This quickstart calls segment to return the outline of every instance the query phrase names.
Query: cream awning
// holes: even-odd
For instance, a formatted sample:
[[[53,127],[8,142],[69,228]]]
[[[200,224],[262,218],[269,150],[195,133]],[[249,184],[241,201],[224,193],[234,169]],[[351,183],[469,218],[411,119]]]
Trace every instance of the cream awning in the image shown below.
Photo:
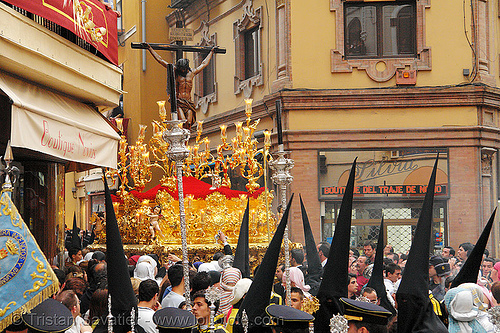
[[[116,168],[118,143],[120,137],[103,116],[89,106],[64,96],[42,88],[0,72],[0,89],[12,100],[11,146],[25,148],[50,155],[64,160],[98,166]]]

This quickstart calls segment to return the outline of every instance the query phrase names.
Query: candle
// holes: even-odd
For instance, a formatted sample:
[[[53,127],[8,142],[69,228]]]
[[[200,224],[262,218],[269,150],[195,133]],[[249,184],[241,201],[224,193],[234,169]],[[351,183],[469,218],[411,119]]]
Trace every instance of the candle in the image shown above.
[[[226,138],[226,130],[227,126],[224,124],[222,125],[220,125],[221,134],[221,138]]]
[[[158,134],[160,131],[160,129],[157,123],[156,122],[152,122],[153,130],[153,132],[154,136],[158,136]]]
[[[166,109],[165,107],[166,101],[157,101],[157,103],[159,107],[159,114],[162,121],[166,120]]]
[[[127,141],[125,140],[120,140],[120,151],[125,151],[127,146]]]
[[[167,85],[168,93],[170,96],[171,115],[172,119],[178,119],[172,114],[177,114],[176,84],[175,79],[175,75],[174,68],[173,64],[168,64],[167,67]]]
[[[236,122],[235,124],[236,128],[236,132],[239,134],[241,134],[242,126],[242,122]]]
[[[198,121],[197,124],[198,122],[197,128],[197,132],[201,134],[203,130],[203,121]]]
[[[243,129],[245,136],[245,138],[249,138],[250,136],[250,128],[246,127],[243,128]]]
[[[147,126],[145,125],[140,124],[139,127],[139,136],[140,138],[144,138],[145,134],[145,133]]]
[[[11,163],[13,160],[13,155],[10,140],[9,140],[7,144],[7,146],[5,154],[4,159],[7,163]]]
[[[116,124],[119,131],[123,134],[123,118],[115,118]]]
[[[149,165],[150,163],[149,156],[149,152],[145,152],[147,153],[143,153],[143,158],[145,162],[146,165]]]
[[[113,202],[113,207],[116,215],[118,215],[120,203],[118,202]]]
[[[278,100],[276,102],[276,118],[278,137],[278,144],[281,145],[283,144],[282,125],[281,120],[281,102],[282,101]]]
[[[270,146],[271,142],[271,134],[268,130],[264,131],[264,144]]]
[[[247,118],[251,118],[250,117],[252,113],[252,105],[253,99],[245,99],[245,111]]]

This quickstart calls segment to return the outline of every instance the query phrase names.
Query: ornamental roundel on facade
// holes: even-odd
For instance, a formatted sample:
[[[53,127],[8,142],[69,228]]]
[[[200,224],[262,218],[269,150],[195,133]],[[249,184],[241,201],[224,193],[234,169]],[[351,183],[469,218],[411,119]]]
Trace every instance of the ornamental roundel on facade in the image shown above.
[[[0,287],[7,283],[15,277],[21,269],[26,261],[27,255],[27,244],[23,236],[19,233],[15,231],[7,229],[0,229]]]

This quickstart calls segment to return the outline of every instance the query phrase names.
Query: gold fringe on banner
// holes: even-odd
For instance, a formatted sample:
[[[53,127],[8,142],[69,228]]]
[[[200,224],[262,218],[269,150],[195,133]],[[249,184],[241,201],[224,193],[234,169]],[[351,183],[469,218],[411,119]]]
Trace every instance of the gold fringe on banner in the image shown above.
[[[16,310],[0,321],[0,332],[2,331],[10,325],[20,319],[21,319],[22,314],[29,312],[35,307],[46,299],[50,297],[59,291],[59,283],[53,272],[54,276],[54,280],[52,284],[40,292],[18,309]]]
[[[27,242],[33,241],[35,246],[39,253],[42,259],[34,258],[33,259],[38,262],[37,271],[40,273],[45,272],[44,276],[32,275],[32,279],[41,278],[45,281],[49,280],[53,281],[50,285],[43,289],[17,309],[4,318],[1,314],[8,311],[10,305],[17,306],[16,302],[13,301],[1,306],[5,306],[4,309],[0,308],[0,332],[19,319],[21,319],[22,314],[30,311],[39,304],[59,291],[59,282],[45,255],[20,216],[16,207],[12,202],[9,196],[2,191],[0,194],[0,215],[10,215],[12,224],[14,227],[18,227],[26,233]],[[46,263],[48,268],[44,269],[44,268]],[[39,282],[37,282],[39,286],[43,285]]]

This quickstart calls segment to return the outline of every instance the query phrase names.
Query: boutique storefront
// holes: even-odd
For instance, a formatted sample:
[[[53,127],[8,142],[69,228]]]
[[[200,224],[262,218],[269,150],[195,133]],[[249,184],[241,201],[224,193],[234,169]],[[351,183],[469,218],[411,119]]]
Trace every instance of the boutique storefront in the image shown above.
[[[101,114],[89,106],[67,97],[0,71],[0,122],[2,126],[0,137],[0,155],[3,155],[9,140],[13,150],[14,164],[21,171],[13,192],[13,200],[46,256],[50,258],[56,255],[64,235],[65,201],[65,172],[72,170],[83,170],[98,166],[116,168],[119,135]]]
[[[435,195],[433,234],[435,252],[443,248],[447,233],[447,202],[449,198],[448,153],[447,149],[414,149],[404,150],[323,150],[318,152],[319,170],[319,198],[321,202],[322,218],[321,225],[322,239],[331,240],[335,223],[352,162],[357,156],[357,162],[352,221],[351,247],[362,248],[365,241],[377,241],[381,219],[384,219],[384,236],[388,244],[393,245],[395,251],[404,253],[410,248],[412,236],[420,213],[423,198],[426,192],[431,171],[438,152],[439,156]]]

